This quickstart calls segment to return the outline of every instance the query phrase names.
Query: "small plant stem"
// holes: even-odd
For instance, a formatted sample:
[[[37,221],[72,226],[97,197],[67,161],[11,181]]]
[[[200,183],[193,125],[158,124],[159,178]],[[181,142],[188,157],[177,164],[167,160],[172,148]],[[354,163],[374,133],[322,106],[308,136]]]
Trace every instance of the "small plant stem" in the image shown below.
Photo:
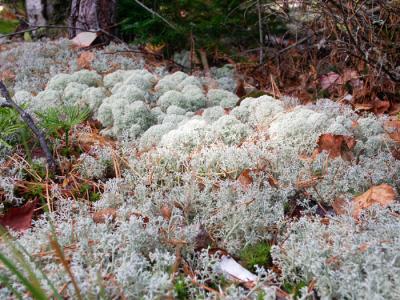
[[[70,278],[75,290],[76,294],[76,299],[81,300],[83,299],[81,295],[79,287],[73,274],[68,262],[66,260],[58,242],[54,236],[50,236],[50,242],[51,246],[60,260],[63,266],[67,272]]]
[[[66,129],[65,132],[65,145],[67,149],[69,145],[69,129]]]

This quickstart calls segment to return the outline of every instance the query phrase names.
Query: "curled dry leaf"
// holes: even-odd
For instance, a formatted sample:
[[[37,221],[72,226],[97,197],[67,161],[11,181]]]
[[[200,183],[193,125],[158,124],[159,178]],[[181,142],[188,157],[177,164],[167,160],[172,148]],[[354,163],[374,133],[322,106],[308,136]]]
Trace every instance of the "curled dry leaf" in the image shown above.
[[[318,144],[317,153],[321,153],[324,150],[328,152],[330,158],[335,158],[339,156],[347,160],[351,159],[351,155],[349,155],[349,151],[353,149],[356,143],[355,139],[351,137],[342,135],[338,135],[327,133],[320,136],[318,140]]]
[[[353,217],[357,219],[360,215],[363,210],[368,208],[376,204],[378,204],[382,206],[386,206],[394,202],[396,195],[394,188],[388,184],[383,184],[376,186],[374,186],[367,191],[361,195],[353,199],[354,206],[353,213]]]
[[[95,223],[104,223],[111,217],[112,220],[116,220],[115,219],[117,215],[117,210],[113,208],[108,208],[95,212],[92,216],[92,217]]]
[[[21,207],[11,208],[0,218],[0,224],[5,227],[8,227],[16,231],[24,231],[30,228],[31,226],[34,210],[38,202],[37,198],[36,200],[28,202]]]

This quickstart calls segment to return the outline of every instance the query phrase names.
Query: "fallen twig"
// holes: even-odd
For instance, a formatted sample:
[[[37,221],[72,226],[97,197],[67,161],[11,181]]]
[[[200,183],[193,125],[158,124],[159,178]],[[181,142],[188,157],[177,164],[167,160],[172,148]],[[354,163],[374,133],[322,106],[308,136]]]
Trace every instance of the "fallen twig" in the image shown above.
[[[17,104],[13,101],[4,83],[0,79],[0,91],[5,100],[4,104],[0,104],[0,106],[12,108],[18,112],[20,116],[32,131],[38,139],[41,147],[46,157],[49,168],[53,171],[55,171],[57,165],[53,157],[50,149],[46,142],[45,136],[41,130],[36,126],[34,121],[30,114],[24,110]]]

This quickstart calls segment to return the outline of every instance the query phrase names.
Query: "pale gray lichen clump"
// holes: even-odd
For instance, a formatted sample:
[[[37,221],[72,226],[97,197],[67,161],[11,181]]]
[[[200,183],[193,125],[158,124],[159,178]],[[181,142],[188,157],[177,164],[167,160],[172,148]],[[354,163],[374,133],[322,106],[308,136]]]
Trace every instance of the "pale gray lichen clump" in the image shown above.
[[[36,263],[60,289],[67,283],[63,295],[73,298],[75,294],[69,278],[49,251],[48,236],[53,225],[83,295],[99,295],[99,278],[114,278],[101,283],[107,298],[127,297],[147,299],[177,297],[174,278],[171,271],[179,253],[195,272],[199,284],[215,283],[227,299],[255,299],[265,293],[274,300],[274,287],[285,282],[293,284],[315,282],[316,292],[322,299],[365,298],[396,299],[400,283],[398,260],[400,220],[397,215],[400,208],[395,204],[388,208],[371,208],[356,222],[351,215],[351,206],[343,216],[336,216],[330,207],[338,197],[348,202],[375,185],[387,183],[400,193],[400,162],[392,155],[393,143],[384,129],[385,118],[368,114],[358,115],[348,107],[325,99],[304,107],[293,99],[278,100],[268,96],[244,99],[239,103],[237,96],[221,86],[209,90],[204,79],[178,72],[171,74],[141,70],[118,70],[105,75],[92,71],[71,72],[52,77],[45,90],[35,95],[18,88],[14,97],[20,103],[24,102],[34,111],[45,107],[69,104],[89,107],[93,115],[102,125],[102,134],[115,137],[119,147],[97,146],[79,157],[79,172],[86,180],[95,180],[105,185],[100,200],[91,205],[63,197],[56,183],[48,192],[56,207],[56,211],[35,221],[35,227],[18,237],[18,242],[34,256]],[[207,252],[207,247],[219,247],[237,258],[243,248],[261,241],[277,241],[272,253],[275,263],[282,271],[281,275],[258,268],[259,284],[251,291],[231,283],[220,283],[221,278],[217,271],[219,256]],[[318,138],[326,133],[346,136],[355,140],[355,148],[347,149],[349,157],[330,157],[326,151],[316,152]],[[7,203],[21,203],[14,190],[14,180],[24,180],[20,169],[7,171],[0,169],[0,185]],[[182,275],[189,299],[216,297],[192,282],[192,278]],[[115,219],[111,217],[104,223],[96,223],[91,213],[106,208],[117,208]],[[294,200],[306,215],[295,219],[286,215]],[[231,78],[232,67],[211,70],[216,79]],[[25,291],[12,274],[2,268],[0,274],[10,278],[14,289]],[[324,206],[330,217],[326,226],[314,212]],[[199,236],[206,231],[213,239],[197,250]],[[108,177],[115,163],[120,163],[121,172],[117,179]],[[11,290],[3,285],[0,289],[0,298],[10,298]],[[245,170],[253,179],[244,184],[239,178]],[[11,250],[2,244],[0,250],[11,257]],[[299,292],[305,297],[309,291],[305,288]],[[176,252],[176,242],[183,251]],[[165,206],[171,215],[165,217]]]

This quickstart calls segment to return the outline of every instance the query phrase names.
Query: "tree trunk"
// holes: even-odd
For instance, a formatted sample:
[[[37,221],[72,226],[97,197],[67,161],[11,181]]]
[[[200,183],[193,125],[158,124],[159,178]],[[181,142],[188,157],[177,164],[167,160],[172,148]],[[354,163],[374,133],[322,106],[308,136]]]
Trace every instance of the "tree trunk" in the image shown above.
[[[113,31],[111,27],[115,24],[116,8],[116,0],[72,0],[71,7],[71,11],[68,22],[69,28],[70,26],[69,33],[70,38],[72,38],[82,31],[89,30],[99,30],[101,29],[109,32]]]
[[[40,26],[47,25],[47,21],[45,17],[45,6],[43,2],[43,0],[26,0],[25,2],[29,25],[33,27],[36,26]]]
[[[62,0],[25,0],[26,10],[30,26],[35,26],[52,25],[61,23],[66,19],[69,5],[68,1]]]

